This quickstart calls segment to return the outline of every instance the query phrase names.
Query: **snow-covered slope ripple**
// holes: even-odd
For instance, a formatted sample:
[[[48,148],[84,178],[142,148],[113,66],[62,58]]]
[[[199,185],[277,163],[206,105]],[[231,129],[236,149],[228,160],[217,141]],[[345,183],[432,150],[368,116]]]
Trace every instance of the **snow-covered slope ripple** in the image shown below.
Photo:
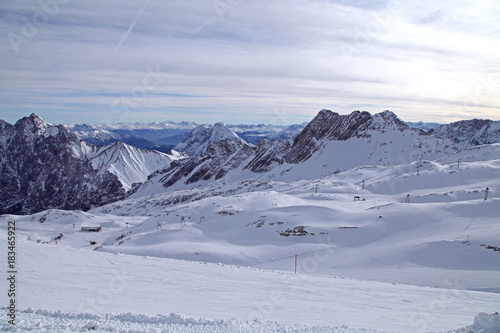
[[[182,158],[180,154],[166,154],[153,150],[139,149],[120,142],[105,146],[95,147],[88,157],[91,161],[94,168],[102,173],[108,171],[117,176],[126,191],[130,189],[134,183],[141,183],[147,180],[147,177],[155,171],[168,167],[172,161]]]

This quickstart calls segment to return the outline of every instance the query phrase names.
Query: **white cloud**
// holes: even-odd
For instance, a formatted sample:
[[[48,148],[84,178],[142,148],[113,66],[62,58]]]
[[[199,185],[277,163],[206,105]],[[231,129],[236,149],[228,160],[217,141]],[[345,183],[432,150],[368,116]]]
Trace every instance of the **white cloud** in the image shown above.
[[[158,119],[239,122],[249,119],[250,112],[255,122],[272,121],[276,109],[286,110],[289,122],[300,122],[312,118],[319,109],[327,107],[346,114],[357,107],[373,112],[390,109],[406,120],[447,121],[476,117],[500,119],[497,107],[500,103],[500,47],[498,21],[500,14],[493,1],[423,1],[416,3],[380,1],[315,1],[297,0],[284,2],[255,0],[183,1],[71,1],[58,7],[30,36],[26,36],[27,26],[44,13],[43,8],[33,1],[8,2],[0,4],[0,32],[4,39],[0,47],[0,97],[4,103],[0,117],[11,122],[34,111],[54,122],[93,122],[114,111],[121,121],[154,120]],[[144,88],[148,68],[159,68],[160,84]],[[21,36],[17,54],[8,39],[9,34]],[[115,107],[117,98],[129,98],[129,106]]]

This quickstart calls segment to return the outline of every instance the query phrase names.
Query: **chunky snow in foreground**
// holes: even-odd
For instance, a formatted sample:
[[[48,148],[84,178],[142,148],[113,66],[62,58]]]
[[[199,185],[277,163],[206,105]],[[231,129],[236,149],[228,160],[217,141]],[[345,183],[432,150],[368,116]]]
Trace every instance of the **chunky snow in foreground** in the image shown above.
[[[375,330],[353,329],[344,326],[340,327],[318,326],[308,327],[304,325],[285,324],[276,322],[269,322],[225,320],[213,320],[186,318],[175,314],[171,314],[167,316],[159,315],[151,317],[143,315],[123,314],[108,314],[104,315],[82,314],[73,314],[40,310],[36,311],[29,309],[22,312],[22,322],[17,325],[19,329],[34,332],[80,332],[84,331],[101,332],[164,332],[181,333],[185,332],[240,333],[267,332],[271,333],[280,332],[295,332],[330,333],[334,332],[345,333],[358,333],[367,332],[378,333]],[[4,330],[10,330],[7,326]]]
[[[349,328],[345,326],[336,327],[330,326],[309,326],[298,324],[288,324],[276,322],[245,321],[229,320],[213,320],[186,318],[175,314],[150,316],[136,315],[130,313],[97,315],[88,313],[78,314],[40,310],[29,309],[21,311],[21,319],[17,326],[18,330],[34,332],[83,332],[87,331],[98,332],[149,332],[163,332],[182,333],[186,332],[201,333],[207,332],[216,333],[251,333],[255,332],[266,333],[286,332],[303,333],[383,333],[375,330]],[[500,328],[500,319],[498,314],[489,315],[481,312],[474,320],[474,324],[458,330],[449,331],[449,333],[469,333],[473,332],[484,333],[497,333]],[[16,331],[9,327],[5,325],[0,326],[0,331]],[[0,310],[0,314],[4,315],[4,311]]]

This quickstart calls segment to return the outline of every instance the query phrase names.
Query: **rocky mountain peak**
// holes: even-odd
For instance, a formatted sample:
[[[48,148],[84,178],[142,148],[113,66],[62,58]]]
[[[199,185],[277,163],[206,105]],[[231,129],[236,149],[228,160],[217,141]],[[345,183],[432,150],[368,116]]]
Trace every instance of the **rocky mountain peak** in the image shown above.
[[[373,121],[373,117],[367,112],[355,111],[348,115],[339,115],[338,113],[323,109],[318,114],[302,131],[295,139],[293,143],[292,148],[285,158],[287,162],[295,164],[308,159],[315,152],[321,147],[319,141],[324,140],[333,141],[331,140],[344,141],[355,136],[362,136],[367,134],[360,133],[359,130],[367,127],[367,125]]]
[[[191,156],[198,156],[206,153],[210,144],[213,144],[227,139],[241,144],[248,145],[245,141],[223,123],[221,122],[212,125],[201,125],[193,129],[173,150],[186,153]]]
[[[65,129],[62,125],[56,126],[33,114],[16,122],[13,129],[1,132],[0,141],[2,145],[0,163],[0,172],[3,176],[0,180],[0,213],[27,214],[51,208],[76,209],[88,209],[96,205],[123,197],[125,193],[120,184],[117,177],[109,173],[100,175],[92,167],[91,163],[86,159],[79,138]]]
[[[16,122],[14,126],[15,130],[15,141],[31,142],[32,143],[39,140],[40,136],[46,138],[53,137],[58,139],[53,140],[53,144],[59,144],[64,145],[70,141],[77,145],[79,144],[80,140],[77,135],[70,132],[62,125],[54,125],[46,121],[34,113],[33,113],[28,117],[24,117]]]
[[[329,141],[345,141],[354,138],[368,138],[377,133],[385,133],[389,131],[395,131],[402,132],[410,129],[404,122],[399,119],[395,113],[387,110],[383,112],[372,115],[368,112],[364,111],[355,111],[347,115],[339,115],[338,113],[323,109],[318,114],[304,129],[295,139],[292,148],[285,158],[288,163],[295,164],[307,160],[318,150]]]
[[[25,117],[21,119],[15,124],[16,128],[20,128],[24,129],[26,133],[29,132],[36,134],[40,134],[46,131],[48,128],[55,127],[55,126],[41,118],[33,112],[29,117]]]
[[[458,121],[450,124],[442,125],[435,129],[431,129],[428,133],[435,135],[451,139],[458,148],[462,149],[484,144],[490,144],[500,142],[500,121],[496,121],[480,119],[468,120]]]
[[[396,114],[391,111],[387,110],[380,113],[373,115],[373,120],[371,126],[370,124],[370,129],[379,130],[395,129],[401,131],[409,129],[409,126],[405,124],[402,120],[400,120]]]

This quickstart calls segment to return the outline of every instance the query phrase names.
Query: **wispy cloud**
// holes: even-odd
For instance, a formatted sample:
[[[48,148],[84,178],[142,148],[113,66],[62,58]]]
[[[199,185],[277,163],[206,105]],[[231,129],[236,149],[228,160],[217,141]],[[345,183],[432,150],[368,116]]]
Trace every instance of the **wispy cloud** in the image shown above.
[[[500,13],[494,0],[445,0],[437,3],[426,0],[416,3],[390,1],[298,0],[282,2],[254,1],[227,1],[222,9],[209,0],[159,2],[146,0],[138,5],[137,1],[64,1],[46,21],[34,22],[46,12],[36,1],[20,0],[0,3],[0,98],[2,102],[0,117],[12,122],[29,113],[36,112],[53,122],[98,122],[108,118],[118,98],[128,98],[129,104],[121,107],[120,121],[189,120],[194,118],[200,122],[226,121],[235,123],[244,121],[269,122],[275,118],[274,109],[286,109],[289,122],[300,122],[312,118],[320,108],[330,108],[345,114],[359,107],[372,112],[391,109],[404,119],[443,122],[475,117],[499,119],[500,91],[500,28],[498,24]],[[158,68],[159,85],[148,79],[148,68]],[[10,36],[19,36],[18,52],[14,52]]]
[[[149,2],[149,0],[146,0],[144,4],[134,19],[124,35],[120,41],[115,48],[115,52],[116,51],[120,48],[121,45],[126,39],[135,26],[137,22],[137,21],[143,12]]]

